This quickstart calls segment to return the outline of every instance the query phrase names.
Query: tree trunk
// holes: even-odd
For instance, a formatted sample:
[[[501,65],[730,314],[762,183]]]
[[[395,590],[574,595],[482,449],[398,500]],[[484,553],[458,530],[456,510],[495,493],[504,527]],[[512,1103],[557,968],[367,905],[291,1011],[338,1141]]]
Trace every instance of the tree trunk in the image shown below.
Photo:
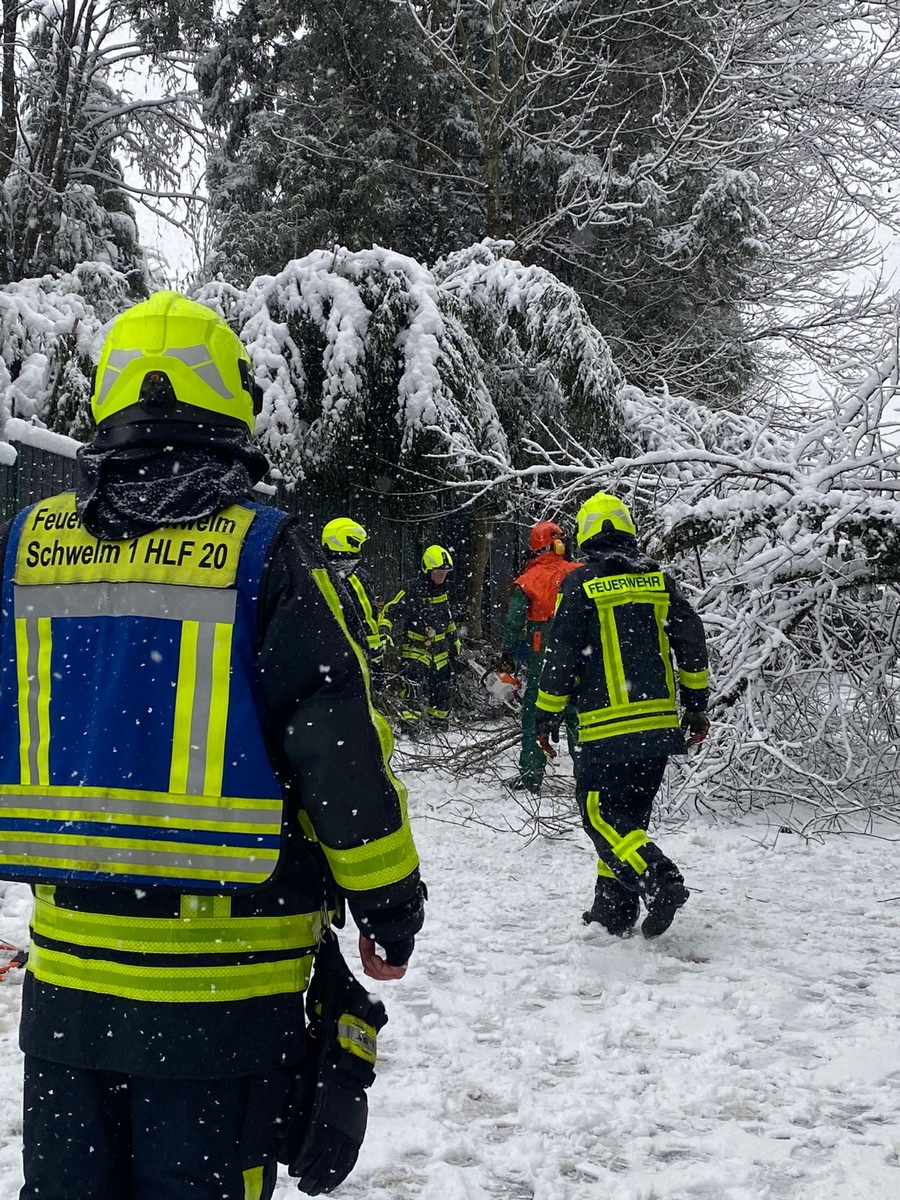
[[[470,543],[469,565],[466,586],[465,611],[464,617],[466,624],[469,638],[479,640],[483,638],[483,596],[484,582],[487,566],[489,560],[494,523],[493,517],[489,515],[486,506],[476,507]]]
[[[17,143],[16,106],[15,57],[17,47],[18,23],[20,10],[18,0],[2,0],[2,55],[0,59],[0,183],[8,177]]]

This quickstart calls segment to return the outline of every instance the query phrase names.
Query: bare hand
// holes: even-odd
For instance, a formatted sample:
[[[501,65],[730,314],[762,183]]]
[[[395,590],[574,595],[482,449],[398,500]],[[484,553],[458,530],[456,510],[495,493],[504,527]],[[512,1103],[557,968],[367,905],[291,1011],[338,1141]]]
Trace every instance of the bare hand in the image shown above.
[[[361,962],[365,975],[379,981],[385,981],[401,979],[406,973],[408,965],[396,966],[389,965],[384,958],[376,952],[375,941],[360,934],[359,941],[359,949]]]

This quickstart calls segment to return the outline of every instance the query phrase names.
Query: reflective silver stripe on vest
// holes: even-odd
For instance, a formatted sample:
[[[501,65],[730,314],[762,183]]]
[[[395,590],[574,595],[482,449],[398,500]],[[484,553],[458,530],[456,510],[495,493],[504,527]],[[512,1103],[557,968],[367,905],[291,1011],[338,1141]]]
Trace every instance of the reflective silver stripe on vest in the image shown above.
[[[234,624],[237,594],[235,590],[181,585],[135,582],[95,583],[52,585],[15,585],[14,600],[16,616],[23,619],[72,617],[127,616],[227,624]]]
[[[216,635],[216,626],[205,621],[198,623],[194,669],[194,686],[186,783],[186,791],[191,794],[204,794],[205,783],[208,754],[208,733],[214,688],[213,669],[213,654]]]
[[[215,805],[194,804],[177,799],[177,807],[173,807],[172,796],[164,795],[158,800],[129,798],[121,796],[92,796],[88,792],[67,794],[50,794],[21,793],[8,788],[3,797],[3,811],[8,814],[11,809],[26,816],[49,811],[77,812],[79,820],[98,820],[126,816],[144,816],[157,819],[160,825],[171,825],[167,818],[176,817],[192,823],[204,822],[217,826],[235,822],[246,826],[266,826],[277,831],[281,825],[280,801],[266,801],[266,807],[233,807],[217,798]]]
[[[99,868],[100,864],[122,864],[132,867],[165,867],[167,872],[154,871],[161,881],[168,875],[178,877],[198,870],[219,872],[223,878],[233,877],[238,871],[262,882],[271,874],[278,853],[243,851],[244,857],[215,853],[213,849],[182,846],[168,850],[154,851],[145,846],[99,845],[96,835],[84,840],[70,837],[66,845],[49,843],[43,840],[28,840],[28,835],[4,832],[4,859],[8,862],[22,858],[33,865],[60,860],[71,869],[72,879]],[[73,861],[74,852],[79,843],[89,848],[89,861]]]

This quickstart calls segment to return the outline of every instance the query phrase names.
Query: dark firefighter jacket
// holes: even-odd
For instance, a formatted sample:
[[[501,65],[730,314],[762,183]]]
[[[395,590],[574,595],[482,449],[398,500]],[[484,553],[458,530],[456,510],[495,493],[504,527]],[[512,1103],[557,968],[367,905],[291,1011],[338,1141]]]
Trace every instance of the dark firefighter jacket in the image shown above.
[[[553,730],[569,701],[577,708],[584,768],[589,770],[591,762],[606,763],[686,752],[686,743],[679,724],[676,693],[687,710],[704,711],[708,704],[708,660],[703,624],[671,576],[639,551],[635,537],[619,532],[590,540],[588,562],[565,577],[546,648],[537,703],[537,733]],[[677,660],[677,685],[672,656]]]
[[[24,1052],[70,1066],[173,1078],[217,1078],[261,1074],[302,1060],[305,1039],[301,997],[317,935],[336,890],[343,894],[361,929],[384,945],[414,936],[423,921],[417,858],[406,813],[405,791],[390,769],[391,733],[371,706],[363,651],[348,631],[349,596],[330,579],[319,552],[293,519],[269,512],[266,550],[250,600],[239,597],[254,646],[242,673],[257,711],[267,754],[284,799],[280,852],[274,872],[264,883],[227,894],[213,890],[58,883],[37,885],[32,930],[33,955],[25,981],[20,1039]],[[53,658],[53,618],[33,618],[37,647],[0,645],[0,661],[13,665],[0,686],[30,693],[33,678],[44,679],[47,701],[36,698],[13,747],[9,729],[0,730],[7,775],[11,756],[48,779],[42,791],[59,799],[67,781],[53,778],[53,736],[63,715],[92,746],[98,762],[116,771],[110,739],[120,734],[119,706],[137,727],[139,679],[117,677],[116,647],[144,634],[139,619],[103,614],[93,636],[94,662],[80,661],[82,705],[68,705],[64,714],[53,706],[53,687],[67,663]],[[209,520],[209,493],[192,494],[182,475],[177,503],[165,481],[158,486],[169,518]],[[4,565],[4,612],[7,616],[14,567],[9,525],[0,532],[0,560]],[[189,761],[195,738],[179,725],[191,716],[177,710],[171,737],[183,740]],[[71,527],[51,531],[61,543],[90,534]],[[118,686],[121,701],[95,712],[92,696],[114,697]],[[130,776],[114,788],[140,788],[141,780]],[[222,476],[208,462],[196,478]],[[226,774],[233,765],[226,731]],[[163,481],[173,477],[168,465],[159,472]],[[78,583],[77,561],[68,580]]]
[[[380,618],[380,624],[386,636],[396,643],[399,630],[403,631],[401,658],[441,671],[449,667],[451,657],[459,654],[461,650],[456,624],[451,611],[446,583],[437,585],[424,572],[398,593],[384,606]]]

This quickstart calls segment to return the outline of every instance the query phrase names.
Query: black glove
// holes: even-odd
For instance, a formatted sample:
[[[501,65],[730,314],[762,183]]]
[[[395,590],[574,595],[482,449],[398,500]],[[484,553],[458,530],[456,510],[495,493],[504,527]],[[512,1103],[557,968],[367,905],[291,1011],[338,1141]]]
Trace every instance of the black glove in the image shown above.
[[[683,712],[681,719],[681,726],[687,738],[688,747],[702,743],[705,739],[710,729],[710,722],[706,711],[688,711]]]
[[[451,667],[455,674],[463,674],[467,669],[467,661],[462,655],[456,654],[451,659]]]
[[[289,1174],[298,1180],[298,1189],[311,1197],[330,1193],[346,1179],[355,1165],[365,1135],[368,1109],[366,1091],[375,1078],[377,1033],[388,1020],[383,1005],[371,997],[346,966],[334,935],[327,935],[317,950],[313,976],[306,998],[309,1050],[304,1070],[299,1078],[278,1160],[287,1164]]]
[[[538,736],[543,735],[548,735],[551,740],[555,742],[559,742],[560,731],[563,715],[562,713],[549,713],[539,710],[536,712],[535,731]]]

